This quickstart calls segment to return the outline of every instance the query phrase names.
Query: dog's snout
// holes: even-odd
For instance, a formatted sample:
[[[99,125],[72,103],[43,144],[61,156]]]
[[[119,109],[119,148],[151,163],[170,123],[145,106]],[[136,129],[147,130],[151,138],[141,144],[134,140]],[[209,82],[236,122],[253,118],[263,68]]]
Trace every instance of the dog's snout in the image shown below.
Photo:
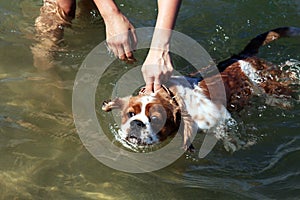
[[[141,128],[145,127],[145,125],[142,121],[138,120],[134,120],[130,122],[130,126],[132,127],[136,127]]]
[[[138,144],[141,143],[141,139],[139,135],[140,134],[135,133],[131,133],[126,139],[130,142],[134,144]]]

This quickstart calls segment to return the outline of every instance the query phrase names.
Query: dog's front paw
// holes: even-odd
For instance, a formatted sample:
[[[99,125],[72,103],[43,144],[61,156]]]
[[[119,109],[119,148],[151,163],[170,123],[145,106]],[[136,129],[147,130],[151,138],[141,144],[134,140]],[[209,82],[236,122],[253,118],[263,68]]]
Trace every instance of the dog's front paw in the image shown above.
[[[127,102],[128,104],[129,98],[130,97],[127,97],[123,98],[116,98],[112,100],[108,100],[103,102],[102,105],[102,110],[108,112],[114,109],[122,109]]]
[[[103,102],[102,105],[102,109],[103,111],[108,112],[112,110],[112,104],[111,100],[107,100]]]

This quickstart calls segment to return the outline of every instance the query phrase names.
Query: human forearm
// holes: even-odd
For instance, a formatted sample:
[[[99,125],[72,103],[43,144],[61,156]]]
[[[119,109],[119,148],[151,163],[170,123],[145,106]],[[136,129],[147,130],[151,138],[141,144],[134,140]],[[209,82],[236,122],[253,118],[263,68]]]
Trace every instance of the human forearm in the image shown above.
[[[178,12],[180,7],[181,1],[182,0],[158,0],[158,13],[157,20],[151,46],[153,47],[151,48],[161,48],[168,49],[169,42],[171,35],[172,29],[174,28]]]
[[[150,50],[142,67],[142,71],[144,79],[146,83],[145,90],[146,93],[154,92],[160,89],[162,84],[166,83],[172,74],[173,68],[169,51],[169,44],[172,32],[172,30],[174,27],[181,1],[182,0],[158,0],[158,14],[154,32],[152,39]]]
[[[156,28],[167,29],[173,29],[174,27],[178,12],[181,2],[181,0],[158,0],[158,12],[157,21],[155,26]]]
[[[114,14],[119,14],[120,12],[119,8],[118,8],[113,0],[94,0],[95,3],[100,13],[104,20],[104,21],[109,19],[110,17],[116,15]]]

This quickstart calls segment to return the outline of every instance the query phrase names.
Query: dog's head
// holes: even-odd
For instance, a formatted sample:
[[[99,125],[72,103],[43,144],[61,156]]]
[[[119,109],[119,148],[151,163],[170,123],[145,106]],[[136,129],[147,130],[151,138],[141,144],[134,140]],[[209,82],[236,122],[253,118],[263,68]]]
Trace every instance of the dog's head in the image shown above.
[[[102,109],[107,112],[113,109],[121,109],[121,130],[123,134],[122,138],[135,145],[148,145],[157,143],[157,142],[165,140],[167,137],[172,135],[177,132],[180,126],[181,114],[179,105],[174,94],[168,89],[168,88],[164,87],[154,93],[150,94],[145,94],[141,92],[137,96],[133,96],[121,98],[117,98],[111,101],[107,101],[103,103]]]

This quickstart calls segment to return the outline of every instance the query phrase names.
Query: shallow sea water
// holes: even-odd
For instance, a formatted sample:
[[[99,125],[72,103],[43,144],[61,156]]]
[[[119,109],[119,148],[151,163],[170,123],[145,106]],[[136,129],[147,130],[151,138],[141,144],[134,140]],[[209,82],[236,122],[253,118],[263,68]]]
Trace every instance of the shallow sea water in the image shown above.
[[[218,143],[210,154],[203,159],[198,159],[196,154],[186,153],[168,167],[151,173],[133,174],[117,171],[104,165],[93,157],[86,149],[77,134],[72,115],[72,90],[76,74],[84,59],[92,49],[105,39],[105,30],[101,18],[94,12],[74,20],[72,29],[65,29],[65,47],[56,50],[52,63],[53,67],[49,69],[45,66],[34,66],[31,47],[35,45],[34,21],[38,14],[43,1],[31,0],[19,0],[5,1],[1,0],[0,5],[0,183],[0,199],[154,199],[300,199],[300,105],[296,104],[293,109],[287,110],[265,106],[259,101],[239,114],[243,128],[241,134],[243,139],[251,139],[254,144],[233,153],[227,152],[222,143]],[[270,29],[282,26],[300,26],[300,4],[298,0],[280,1],[260,1],[256,0],[230,1],[205,0],[201,1],[185,0],[181,8],[175,30],[184,33],[199,42],[210,54],[218,62],[241,50],[248,41],[258,34]],[[156,11],[155,1],[131,1],[115,1],[136,27],[154,26]],[[259,56],[279,64],[291,59],[300,60],[300,38],[290,38],[281,40],[261,49]],[[112,65],[103,85],[103,91],[96,94],[96,101],[108,98],[118,76],[132,66],[116,61]],[[185,62],[178,58],[174,58],[174,65],[177,70],[185,69]],[[109,124],[109,115],[97,112],[104,121],[99,123]],[[146,54],[142,51],[135,53],[140,65]],[[196,141],[195,144],[198,148],[202,143]],[[94,107],[100,108],[100,103]]]

